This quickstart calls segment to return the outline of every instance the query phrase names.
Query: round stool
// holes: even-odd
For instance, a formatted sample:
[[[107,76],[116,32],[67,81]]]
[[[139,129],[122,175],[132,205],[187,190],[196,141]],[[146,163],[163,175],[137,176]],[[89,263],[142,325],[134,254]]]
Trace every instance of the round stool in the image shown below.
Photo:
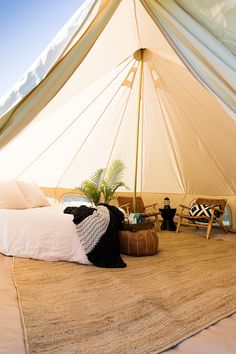
[[[120,242],[121,253],[123,254],[135,256],[147,256],[156,254],[158,250],[158,246],[159,242],[157,234],[153,230],[147,229],[146,230],[142,230],[134,232],[126,230],[123,230],[119,232]]]

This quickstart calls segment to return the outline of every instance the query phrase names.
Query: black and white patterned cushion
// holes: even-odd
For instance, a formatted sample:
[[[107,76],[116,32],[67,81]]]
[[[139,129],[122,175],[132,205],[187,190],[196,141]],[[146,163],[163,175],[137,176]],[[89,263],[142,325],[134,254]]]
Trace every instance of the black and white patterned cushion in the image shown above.
[[[210,206],[203,204],[193,204],[189,211],[189,215],[192,216],[199,216],[197,217],[204,216],[211,217],[213,212],[213,211]],[[218,218],[220,214],[219,213],[217,210],[215,211],[214,212],[214,218]],[[214,207],[219,207],[219,205],[214,205]],[[200,220],[203,221],[204,221],[204,219]],[[205,220],[206,222],[206,219]]]

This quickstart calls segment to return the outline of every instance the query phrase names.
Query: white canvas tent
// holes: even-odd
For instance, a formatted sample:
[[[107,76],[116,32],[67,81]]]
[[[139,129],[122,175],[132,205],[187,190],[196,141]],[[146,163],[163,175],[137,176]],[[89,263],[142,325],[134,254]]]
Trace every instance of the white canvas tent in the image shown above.
[[[99,168],[107,166],[111,160],[121,159],[126,166],[125,181],[132,191],[134,185],[135,167],[137,161],[137,191],[144,192],[236,196],[236,165],[235,161],[236,139],[236,98],[235,94],[236,78],[236,5],[235,1],[203,0],[186,1],[178,0],[87,0],[40,56],[25,75],[1,101],[0,115],[0,179],[15,178],[35,180],[40,186],[73,188]]]

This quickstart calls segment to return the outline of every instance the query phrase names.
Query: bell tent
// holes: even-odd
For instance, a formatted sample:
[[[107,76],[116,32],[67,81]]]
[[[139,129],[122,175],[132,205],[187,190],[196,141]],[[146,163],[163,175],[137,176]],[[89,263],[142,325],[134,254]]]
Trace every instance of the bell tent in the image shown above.
[[[233,202],[236,194],[236,165],[235,161],[236,139],[236,98],[235,94],[236,78],[236,22],[236,6],[233,2],[207,1],[157,0],[87,0],[62,29],[28,71],[2,99],[0,107],[0,147],[1,180],[9,178],[35,180],[41,187],[60,188],[74,188],[99,168],[108,166],[109,162],[119,158],[126,166],[124,179],[131,191],[136,188],[137,192],[166,194],[230,196]]]

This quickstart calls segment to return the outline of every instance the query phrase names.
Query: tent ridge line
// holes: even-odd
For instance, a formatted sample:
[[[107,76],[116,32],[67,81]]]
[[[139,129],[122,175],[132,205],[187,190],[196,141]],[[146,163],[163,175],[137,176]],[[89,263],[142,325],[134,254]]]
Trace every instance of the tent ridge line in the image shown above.
[[[175,161],[178,171],[179,178],[181,183],[181,186],[180,186],[183,192],[184,194],[186,190],[186,185],[184,184],[184,180],[180,172],[180,166],[179,166],[176,154],[172,141],[169,130],[167,124],[164,111],[162,106],[162,102],[159,95],[157,88],[156,88],[154,80],[150,66],[148,65],[149,71],[151,76],[154,88],[155,93],[162,113],[163,118],[164,118],[163,120],[170,143],[171,144],[172,152],[175,157]],[[153,63],[151,63],[153,67],[154,67]]]
[[[98,99],[111,84],[128,66],[132,61],[134,59],[132,58],[118,74],[111,80],[105,88],[103,88],[101,92],[92,100],[76,118],[59,134],[41,153],[17,175],[16,178],[18,178],[24,174],[43,154],[52,146],[53,146],[55,142],[59,140],[66,132],[67,130],[71,128],[76,121],[81,117],[81,115],[85,113],[86,111],[90,106],[92,104]],[[128,57],[127,61],[129,59]]]
[[[140,49],[141,47],[141,39],[139,29],[138,21],[137,17],[137,13],[136,0],[133,0],[133,4],[134,14],[136,26],[137,33],[139,44]]]
[[[113,144],[112,145],[107,164],[106,169],[109,164],[111,159],[111,158],[117,139],[120,129],[124,119],[124,117],[126,110],[131,94],[132,90],[129,90],[128,93],[125,105],[124,106],[123,112],[118,127],[114,140]],[[136,76],[137,70],[135,70],[133,82]],[[132,68],[134,68],[135,62],[134,64],[130,71],[132,71]]]
[[[90,130],[83,142],[79,147],[78,149],[70,161],[58,182],[56,186],[56,190],[57,189],[67,172],[70,167],[87,140],[91,134],[92,132],[100,121],[100,120],[107,109],[113,100],[114,98],[122,87],[123,86],[122,83],[120,85],[111,98],[101,113],[99,117],[96,121],[93,126]],[[123,69],[119,74],[124,71],[124,67]],[[111,80],[114,81],[115,79]],[[117,78],[118,74],[116,77]]]

